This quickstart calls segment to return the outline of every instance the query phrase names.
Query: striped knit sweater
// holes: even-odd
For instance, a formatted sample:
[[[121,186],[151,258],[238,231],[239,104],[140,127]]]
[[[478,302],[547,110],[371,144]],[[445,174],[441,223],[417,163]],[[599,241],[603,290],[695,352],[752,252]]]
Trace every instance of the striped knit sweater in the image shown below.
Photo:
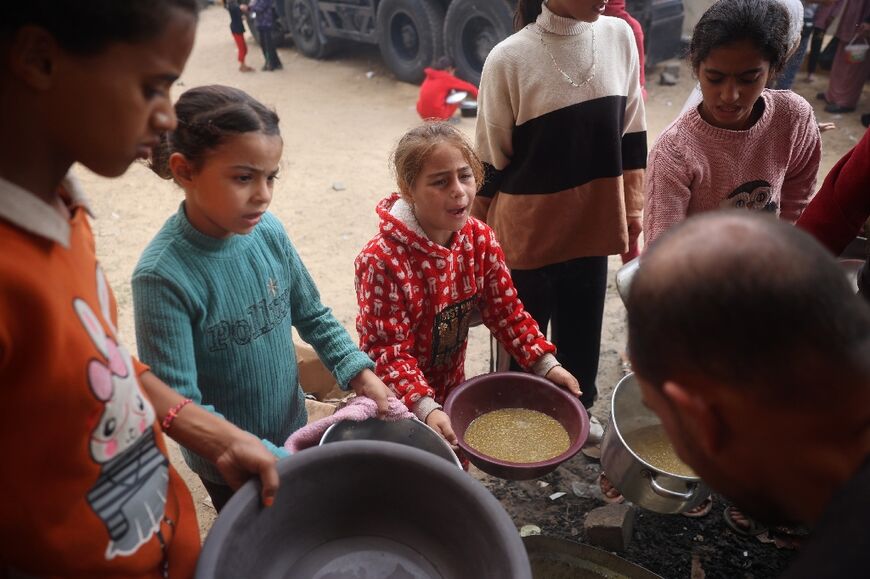
[[[768,211],[792,223],[797,220],[813,195],[821,156],[821,140],[813,110],[807,101],[792,91],[764,90],[761,96],[765,108],[758,121],[749,130],[737,131],[718,128],[704,121],[696,107],[681,115],[657,139],[650,153],[646,188],[645,239],[647,246],[669,228],[693,214],[721,208],[738,208]]]
[[[321,302],[317,289],[279,221],[267,212],[252,233],[218,240],[199,233],[188,221],[182,204],[145,250],[135,270],[132,283],[138,348],[142,360],[147,362],[155,374],[182,394],[262,439],[265,446],[278,456],[287,455],[279,446],[307,420],[290,326],[295,326],[302,339],[310,343],[343,388],[363,369],[375,366],[355,345],[348,333]],[[200,476],[214,482],[223,482],[215,467],[197,455],[182,448],[187,464]]]
[[[537,21],[504,40],[492,50],[483,68],[476,133],[477,149],[487,169],[487,179],[473,206],[473,215],[487,222],[495,231],[511,268],[532,269],[581,257],[624,253],[628,247],[627,218],[640,218],[643,208],[643,175],[647,151],[644,109],[639,82],[638,57],[631,29],[622,19],[602,16],[593,24],[556,16],[544,5]],[[575,87],[567,82],[559,68],[581,86]],[[593,61],[594,77],[584,84]]]

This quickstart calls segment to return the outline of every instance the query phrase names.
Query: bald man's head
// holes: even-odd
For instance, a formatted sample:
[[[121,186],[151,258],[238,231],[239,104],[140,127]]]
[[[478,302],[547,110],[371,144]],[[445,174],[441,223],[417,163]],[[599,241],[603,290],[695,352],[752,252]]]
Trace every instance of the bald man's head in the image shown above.
[[[769,216],[740,212],[713,212],[690,218],[659,239],[643,257],[628,298],[629,351],[635,371],[652,385],[690,375],[753,391],[764,398],[798,402],[807,400],[836,376],[837,388],[869,383],[870,373],[870,310],[853,292],[837,261],[808,235]]]

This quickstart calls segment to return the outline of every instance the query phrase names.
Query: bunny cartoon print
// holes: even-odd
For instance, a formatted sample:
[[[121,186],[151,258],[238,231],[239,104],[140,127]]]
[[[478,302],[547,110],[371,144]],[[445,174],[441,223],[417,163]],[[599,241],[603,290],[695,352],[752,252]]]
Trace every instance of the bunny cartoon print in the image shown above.
[[[90,456],[101,467],[100,476],[87,495],[90,506],[105,524],[111,540],[106,551],[106,559],[134,552],[160,530],[163,519],[169,478],[168,461],[156,445],[154,429],[155,411],[140,389],[130,353],[115,339],[116,331],[111,320],[109,290],[102,269],[98,266],[96,272],[100,317],[83,298],[75,298],[73,305],[79,320],[101,356],[90,360],[85,369],[92,394],[105,405],[90,433]]]

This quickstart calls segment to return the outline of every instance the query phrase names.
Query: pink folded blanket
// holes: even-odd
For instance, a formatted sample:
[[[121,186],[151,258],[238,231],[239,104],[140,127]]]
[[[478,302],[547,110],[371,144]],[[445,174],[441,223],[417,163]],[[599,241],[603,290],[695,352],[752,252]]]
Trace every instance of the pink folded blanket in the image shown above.
[[[362,396],[356,396],[347,405],[330,416],[321,419],[309,424],[293,433],[284,444],[284,448],[291,454],[318,444],[326,430],[333,424],[346,420],[361,421],[378,416],[377,404],[369,398]],[[391,396],[388,400],[389,404],[389,410],[383,419],[387,421],[392,422],[415,417],[400,400]]]

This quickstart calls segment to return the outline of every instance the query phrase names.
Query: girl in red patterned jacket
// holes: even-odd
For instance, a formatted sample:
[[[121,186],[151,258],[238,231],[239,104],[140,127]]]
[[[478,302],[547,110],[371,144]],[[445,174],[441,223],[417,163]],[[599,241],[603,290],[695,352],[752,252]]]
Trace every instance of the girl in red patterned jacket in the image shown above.
[[[393,157],[399,192],[381,201],[377,208],[381,221],[379,233],[366,245],[355,261],[356,289],[360,311],[357,320],[361,349],[375,361],[377,374],[391,387],[415,415],[453,444],[457,442],[448,417],[440,408],[450,391],[464,381],[464,363],[469,323],[473,309],[478,308],[486,325],[524,369],[535,373],[580,396],[579,382],[560,365],[553,354],[555,350],[518,298],[500,247],[491,228],[468,214],[482,180],[484,167],[460,132],[445,122],[428,123],[410,131],[400,140]]]

